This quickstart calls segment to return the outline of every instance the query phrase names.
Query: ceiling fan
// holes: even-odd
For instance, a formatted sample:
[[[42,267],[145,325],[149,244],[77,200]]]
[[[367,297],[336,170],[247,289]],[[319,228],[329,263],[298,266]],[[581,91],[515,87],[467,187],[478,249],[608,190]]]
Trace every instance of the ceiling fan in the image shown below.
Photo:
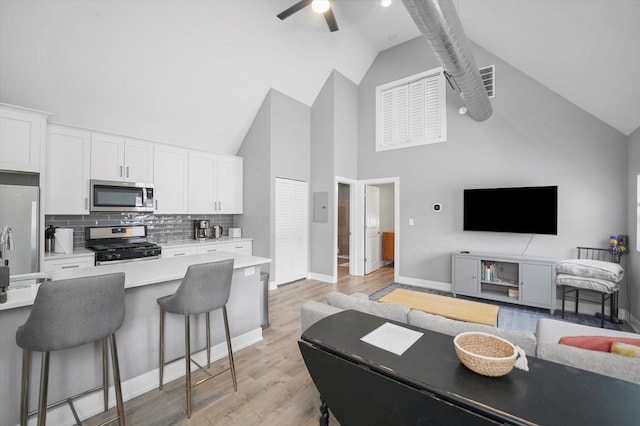
[[[276,16],[280,19],[283,20],[289,17],[295,13],[317,1],[318,0],[301,0],[283,11]],[[317,12],[323,14],[324,16],[330,31],[334,32],[339,30],[333,11],[330,5],[327,10],[323,12]],[[327,0],[326,3],[330,3]]]

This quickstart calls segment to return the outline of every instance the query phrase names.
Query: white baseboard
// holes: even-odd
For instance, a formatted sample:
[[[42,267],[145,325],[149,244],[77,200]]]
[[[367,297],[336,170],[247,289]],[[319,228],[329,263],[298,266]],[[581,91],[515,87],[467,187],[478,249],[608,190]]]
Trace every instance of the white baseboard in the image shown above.
[[[336,283],[337,279],[332,276],[310,272],[307,275],[307,279],[315,280],[328,283]]]
[[[150,371],[122,382],[123,399],[125,402],[158,387],[159,368]],[[80,419],[86,419],[103,412],[103,401],[102,392],[96,392],[74,401],[74,406]],[[263,340],[261,327],[232,338],[232,345],[234,353]],[[68,404],[47,411],[47,424],[76,424]],[[185,363],[183,357],[165,366],[164,371],[164,383],[166,384],[185,375]],[[211,347],[211,362],[227,357],[226,340]],[[206,350],[192,355],[192,359],[201,365],[206,365]],[[109,408],[115,407],[115,392],[114,387],[109,387]],[[29,420],[29,425],[36,425],[37,421],[35,416]],[[192,371],[199,368],[192,364]]]
[[[397,276],[395,280],[397,283],[402,284],[409,285],[447,292],[452,292],[452,285],[449,283],[413,278],[411,277]]]

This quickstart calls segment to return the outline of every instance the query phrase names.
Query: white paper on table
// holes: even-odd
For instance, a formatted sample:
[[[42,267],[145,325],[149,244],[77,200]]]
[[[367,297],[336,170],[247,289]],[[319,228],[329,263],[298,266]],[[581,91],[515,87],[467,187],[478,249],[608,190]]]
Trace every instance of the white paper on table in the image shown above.
[[[424,333],[405,328],[400,326],[389,323],[384,323],[384,324],[362,337],[360,340],[385,350],[393,353],[397,355],[401,355],[419,339]]]

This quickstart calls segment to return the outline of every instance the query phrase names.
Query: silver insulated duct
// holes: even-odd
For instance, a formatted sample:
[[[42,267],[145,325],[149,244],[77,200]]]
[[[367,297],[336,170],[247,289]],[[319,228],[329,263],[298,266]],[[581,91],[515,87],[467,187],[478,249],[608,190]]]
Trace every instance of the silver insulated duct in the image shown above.
[[[492,107],[455,8],[451,0],[402,0],[405,6],[444,69],[449,82],[457,89],[471,117],[478,122],[486,120],[492,115]]]

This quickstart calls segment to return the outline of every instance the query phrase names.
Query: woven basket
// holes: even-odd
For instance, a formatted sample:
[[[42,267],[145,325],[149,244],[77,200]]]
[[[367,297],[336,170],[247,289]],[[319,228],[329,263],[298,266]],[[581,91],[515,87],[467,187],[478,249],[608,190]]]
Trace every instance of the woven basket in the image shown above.
[[[466,367],[479,374],[487,376],[496,377],[508,374],[514,367],[518,354],[515,346],[506,340],[490,334],[479,332],[463,332],[454,337],[454,344],[456,353],[459,359]]]

